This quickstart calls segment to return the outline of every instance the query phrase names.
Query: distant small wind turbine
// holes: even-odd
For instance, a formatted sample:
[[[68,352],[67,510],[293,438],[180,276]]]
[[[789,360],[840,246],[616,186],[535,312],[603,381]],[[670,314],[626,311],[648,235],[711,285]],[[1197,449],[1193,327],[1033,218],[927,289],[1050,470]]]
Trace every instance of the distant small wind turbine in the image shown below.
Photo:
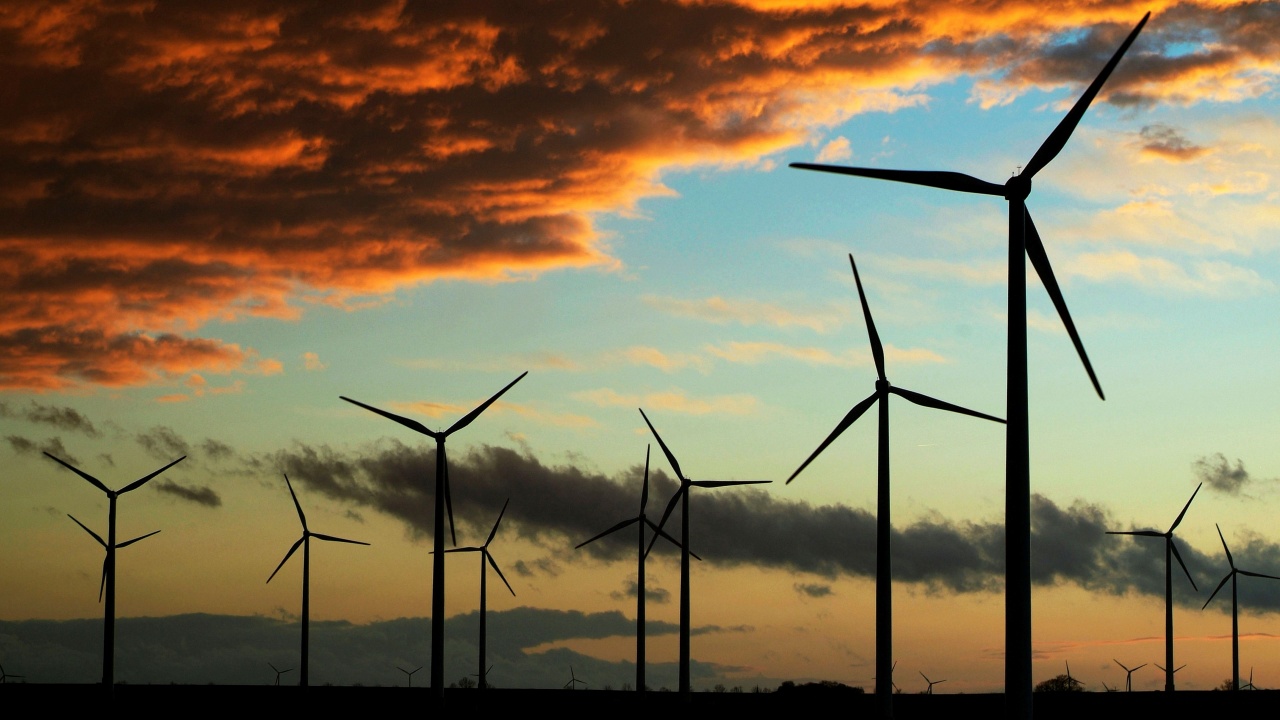
[[[1019,172],[1000,186],[959,172],[913,171],[791,163],[791,167],[872,178],[1004,198],[1008,203],[1008,290],[1006,492],[1006,570],[1005,689],[1009,717],[1030,718],[1032,714],[1031,530],[1026,285],[1026,262],[1028,258],[1053,302],[1100,399],[1104,396],[1056,281],[1043,244],[1026,206],[1034,176],[1059,155],[1098,93],[1151,15],[1146,13],[1067,114]]]
[[[282,670],[275,667],[272,663],[268,662],[269,665],[276,674],[275,681],[275,686],[280,686],[280,678],[282,674],[289,672],[293,670],[292,668],[284,669]]]
[[[636,692],[645,692],[646,651],[645,638],[646,612],[646,580],[645,567],[646,553],[645,530],[646,526],[679,547],[681,543],[673,538],[647,517],[645,510],[647,505],[649,485],[649,446],[647,446],[639,515],[622,521],[610,528],[577,545],[574,549],[579,549],[592,542],[629,526],[634,523],[638,524],[637,567],[637,613]],[[696,558],[696,554],[690,553]]]
[[[0,665],[0,684],[5,684],[11,679],[25,679],[25,676],[21,675],[17,675],[6,673],[2,665]]]
[[[1253,667],[1250,668],[1249,680],[1246,684],[1241,687],[1242,690],[1246,689],[1249,690],[1254,690],[1258,689],[1254,685],[1252,680],[1253,672]]]
[[[1003,419],[971,410],[906,389],[892,386],[886,378],[884,352],[853,257],[850,252],[849,258],[863,313],[878,377],[873,393],[852,408],[829,435],[786,481],[788,485],[838,437],[851,426],[874,404],[878,406],[877,538],[876,549],[876,667],[878,675],[889,676],[888,665],[893,655],[893,642],[891,544],[892,527],[890,505],[889,396],[897,395],[919,406],[971,416],[1004,424]],[[892,693],[890,684],[878,682],[875,691],[881,717],[892,717]]]
[[[690,674],[690,566],[689,491],[691,487],[715,488],[742,485],[766,484],[771,481],[692,481],[684,475],[675,457],[665,444],[641,408],[640,413],[666,456],[681,485],[669,502],[658,525],[662,528],[672,512],[677,502],[681,502],[682,514],[681,522],[682,532],[680,540],[681,558],[680,636],[679,641],[679,692],[689,699],[691,691]],[[650,550],[658,538],[656,534],[650,543]]]
[[[588,684],[583,680],[576,678],[572,666],[570,666],[571,674],[571,678],[562,688],[571,690],[575,689],[576,684],[581,683],[585,688]]]
[[[320,540],[369,546],[369,543],[311,532],[308,527],[305,515],[286,475],[286,482],[297,511],[302,527],[302,535],[292,546],[266,582],[269,583],[300,546],[303,548],[303,567],[301,629],[301,658],[300,687],[307,687],[309,679],[309,540],[313,537]]]
[[[412,675],[422,669],[420,666],[411,671],[396,666],[398,670],[404,673],[408,676],[408,687],[412,688]]]
[[[925,694],[932,695],[933,693],[933,687],[934,685],[946,682],[946,680],[932,681],[920,671],[921,676],[925,679],[928,685]]]
[[[46,456],[75,473],[106,494],[109,501],[108,538],[104,540],[73,517],[71,518],[102,545],[106,551],[100,588],[100,602],[103,598],[105,589],[104,619],[103,668],[102,684],[110,689],[114,689],[114,638],[116,570],[115,550],[155,534],[155,532],[121,543],[116,543],[117,500],[119,496],[137,489],[185,458],[183,456],[118,490],[110,490],[99,480],[45,451]]]
[[[487,687],[485,667],[486,663],[487,634],[486,629],[487,607],[487,566],[491,565],[514,597],[514,591],[493,558],[488,548],[494,538],[509,503],[509,498],[504,504],[503,508],[490,533],[483,545],[449,549],[445,553],[462,552],[477,552],[481,554],[480,564],[481,568],[480,608],[479,625],[479,641],[478,688],[483,690]]]
[[[448,480],[448,468],[445,447],[445,442],[449,435],[466,427],[508,390],[527,375],[527,370],[498,392],[444,431],[432,431],[420,422],[373,407],[344,396],[339,398],[375,413],[431,438],[436,441],[436,469],[434,491],[433,536],[432,606],[431,620],[432,626],[431,683],[437,699],[442,700],[444,691],[444,627],[445,605],[444,529],[445,509],[447,505],[451,534],[453,530],[453,518]],[[452,542],[456,547],[456,536]]]
[[[1203,605],[1202,611],[1230,579],[1232,586],[1232,689],[1238,691],[1241,687],[1239,673],[1239,659],[1238,655],[1239,647],[1237,579],[1238,575],[1280,580],[1280,577],[1238,569],[1234,564],[1233,558],[1222,534],[1219,526],[1215,524],[1230,566],[1230,570]]]
[[[1126,671],[1126,692],[1132,692],[1131,679],[1133,672],[1146,666],[1146,663],[1133,668],[1129,668],[1117,660],[1113,658],[1114,662]]]
[[[1106,534],[1164,538],[1165,544],[1165,569],[1166,615],[1165,623],[1166,635],[1166,667],[1173,668],[1173,624],[1172,559],[1176,558],[1194,589],[1198,589],[1179,553],[1173,540],[1173,532],[1181,522],[1202,484],[1197,484],[1197,487],[1189,500],[1167,531],[1162,533],[1155,530],[1127,531],[1107,531]],[[1166,676],[1165,690],[1172,693],[1175,688],[1174,674],[1177,670],[1165,670]]]

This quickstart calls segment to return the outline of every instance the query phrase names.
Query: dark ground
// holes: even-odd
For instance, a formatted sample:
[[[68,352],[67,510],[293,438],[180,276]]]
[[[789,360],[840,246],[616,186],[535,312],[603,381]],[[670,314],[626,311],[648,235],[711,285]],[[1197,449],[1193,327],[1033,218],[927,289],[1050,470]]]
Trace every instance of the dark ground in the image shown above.
[[[764,710],[835,709],[854,718],[875,717],[875,698],[871,695],[830,688],[800,688],[765,693],[699,692],[685,698],[674,692],[635,692],[591,690],[448,689],[444,695],[445,708],[465,712],[472,709],[528,711],[594,709],[628,712],[682,708]],[[184,710],[245,712],[274,707],[293,710],[307,708],[333,712],[402,708],[407,694],[414,703],[431,704],[434,700],[429,688],[379,687],[321,687],[189,685],[117,685],[112,703],[119,710],[180,712]],[[1156,717],[1223,717],[1225,713],[1259,713],[1258,717],[1274,716],[1280,708],[1280,691],[1184,691],[1168,694],[1162,692],[1106,693],[1039,693],[1034,696],[1036,720]],[[894,697],[894,717],[903,720],[950,717],[997,718],[1005,716],[1003,694],[938,694],[934,695],[900,694]],[[0,698],[16,707],[37,708],[94,707],[105,695],[99,685],[15,684],[0,685]]]

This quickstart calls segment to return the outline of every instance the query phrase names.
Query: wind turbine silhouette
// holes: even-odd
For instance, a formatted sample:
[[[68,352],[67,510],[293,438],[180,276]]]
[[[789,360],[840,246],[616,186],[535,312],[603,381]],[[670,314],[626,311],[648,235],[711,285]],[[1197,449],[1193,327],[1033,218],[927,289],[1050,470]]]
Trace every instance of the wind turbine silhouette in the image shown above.
[[[444,685],[444,621],[445,607],[444,538],[443,531],[445,512],[447,506],[451,534],[455,547],[456,543],[448,480],[448,468],[445,450],[445,442],[449,435],[466,427],[508,390],[528,374],[527,370],[494,395],[444,431],[432,431],[420,422],[373,407],[344,396],[340,398],[398,423],[410,429],[430,437],[436,441],[436,472],[434,494],[433,533],[432,612],[432,633],[431,684],[437,700],[443,701]]]
[[[5,684],[11,679],[25,679],[25,676],[21,675],[17,675],[11,674],[5,672],[2,665],[0,665],[0,684]]]
[[[1126,671],[1126,692],[1132,692],[1131,679],[1133,672],[1146,666],[1146,663],[1135,667],[1131,669],[1127,667],[1116,659],[1112,658],[1114,662]]]
[[[570,665],[571,675],[571,680],[564,685],[562,689],[574,690],[576,684],[581,683],[585,688],[588,684],[583,680],[577,679],[572,667]]]
[[[1203,483],[1200,483],[1184,507],[1168,530],[1164,533],[1154,530],[1128,531],[1107,531],[1107,534],[1164,538],[1165,542],[1165,571],[1166,609],[1165,627],[1166,631],[1166,667],[1173,668],[1173,607],[1171,557],[1176,558],[1194,589],[1198,590],[1173,541],[1173,532],[1180,523]],[[1166,672],[1165,691],[1174,692],[1174,674],[1177,670],[1167,670],[1160,668]]]
[[[925,679],[928,685],[925,694],[932,695],[933,693],[933,687],[934,685],[946,682],[946,680],[932,681],[920,671],[921,676]]]
[[[422,669],[420,666],[411,671],[406,670],[397,666],[396,666],[398,670],[404,673],[408,676],[408,687],[412,688],[412,676],[417,672]]]
[[[1237,586],[1237,576],[1241,575],[1280,580],[1280,577],[1238,569],[1234,564],[1233,558],[1223,537],[1219,526],[1215,524],[1231,569],[1218,585],[1202,607],[1202,611],[1230,579],[1232,584],[1232,658],[1233,680],[1232,689],[1237,691],[1241,688],[1239,674],[1238,652],[1239,648]]]
[[[183,456],[118,490],[110,490],[99,480],[45,451],[46,456],[75,473],[106,494],[109,504],[108,539],[104,540],[73,517],[69,516],[105,548],[106,552],[100,586],[100,603],[103,599],[105,589],[104,618],[103,666],[102,684],[112,691],[114,686],[114,638],[116,570],[115,555],[116,550],[155,534],[157,531],[120,543],[116,543],[117,500],[119,496],[139,488],[186,457]]]
[[[284,476],[302,526],[302,535],[292,546],[266,582],[269,584],[279,571],[299,547],[303,547],[303,567],[301,629],[301,654],[300,687],[307,687],[309,682],[309,540],[314,537],[319,540],[364,545],[370,545],[367,543],[313,532],[309,530],[305,515],[286,475]]]
[[[1005,685],[1010,713],[1018,717],[1032,717],[1032,685],[1029,458],[1026,286],[1025,257],[1029,258],[1053,302],[1100,398],[1104,396],[1063,299],[1041,240],[1026,207],[1033,177],[1060,153],[1101,88],[1150,17],[1147,12],[1084,93],[1019,173],[1000,186],[959,172],[889,170],[801,163],[791,163],[792,167],[908,183],[949,190],[1003,197],[1009,202],[1007,438],[1006,447],[1006,662]]]
[[[689,491],[691,487],[715,488],[742,485],[766,484],[771,481],[692,481],[684,475],[676,459],[641,409],[640,413],[666,456],[673,471],[680,482],[680,486],[669,502],[658,525],[660,530],[671,514],[677,501],[681,501],[682,515],[681,520],[682,532],[680,544],[681,550],[681,581],[679,659],[679,690],[688,700],[691,692],[690,677],[690,587],[689,560],[690,556],[689,515]],[[650,551],[658,537],[656,533],[649,546]]]
[[[890,677],[889,664],[893,654],[892,627],[891,513],[890,506],[889,395],[896,394],[918,405],[976,417],[1002,423],[1004,420],[932,398],[909,390],[892,386],[886,378],[884,352],[851,252],[849,258],[860,300],[878,377],[873,393],[852,408],[823,442],[785,482],[790,483],[827,447],[866,412],[874,404],[878,404],[879,424],[878,468],[877,489],[876,668],[878,677]],[[875,690],[881,717],[892,717],[892,688],[890,683],[877,682]]]
[[[649,453],[651,446],[646,445],[646,458],[639,515],[622,521],[574,547],[579,549],[588,544],[629,526],[634,523],[638,523],[637,566],[637,614],[636,685],[636,691],[643,693],[645,688],[646,647],[645,643],[646,599],[645,561],[646,557],[645,528],[647,526],[680,548],[681,543],[670,536],[648,518],[645,511],[647,506],[649,486]],[[699,559],[695,553],[690,554]]]
[[[1072,677],[1069,666],[1069,661],[1064,661],[1066,668],[1066,674],[1068,686],[1069,689],[1077,686],[1081,686],[1084,684]]]
[[[280,686],[280,676],[285,673],[292,671],[292,668],[288,669],[281,670],[276,668],[272,663],[268,662],[269,665],[275,673],[276,671],[275,686]]]
[[[495,536],[502,518],[509,503],[509,498],[504,504],[503,508],[488,537],[483,545],[449,549],[445,553],[462,552],[477,552],[481,554],[481,582],[480,599],[478,688],[482,690],[487,687],[486,674],[486,659],[487,637],[486,627],[487,605],[487,564],[492,566],[514,597],[514,591],[493,558],[488,549]]]

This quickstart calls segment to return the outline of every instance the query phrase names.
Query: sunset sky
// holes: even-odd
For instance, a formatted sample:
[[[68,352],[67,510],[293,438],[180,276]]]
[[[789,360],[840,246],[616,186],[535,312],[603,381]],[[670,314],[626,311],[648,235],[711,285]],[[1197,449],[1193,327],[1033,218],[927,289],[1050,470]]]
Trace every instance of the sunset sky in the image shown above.
[[[634,676],[635,536],[572,548],[637,511],[650,419],[693,480],[771,480],[769,485],[692,492],[694,689],[823,679],[874,687],[875,418],[869,413],[788,486],[784,481],[873,386],[875,373],[847,254],[855,255],[895,385],[1004,417],[1007,203],[996,198],[789,169],[791,161],[962,172],[999,184],[1025,164],[1144,12],[1152,17],[1059,157],[1038,174],[1028,203],[1107,399],[1099,401],[1039,281],[1028,282],[1035,680],[1070,671],[1093,691],[1124,683],[1122,664],[1164,663],[1164,547],[1158,539],[1106,536],[1105,530],[1166,529],[1203,481],[1176,537],[1199,590],[1175,576],[1178,687],[1208,690],[1230,675],[1230,588],[1200,609],[1228,569],[1215,522],[1241,568],[1280,576],[1280,445],[1276,441],[1280,201],[1280,2],[1088,3],[790,0],[632,2],[214,3],[16,0],[0,5],[0,584],[0,664],[33,683],[100,679],[102,548],[66,515],[106,535],[104,494],[42,454],[48,451],[117,489],[185,454],[185,460],[119,501],[119,539],[162,531],[118,553],[118,607],[119,623],[116,679],[134,682],[272,682],[266,663],[296,666],[301,557],[264,582],[301,532],[282,474],[290,476],[313,531],[371,543],[312,546],[312,642],[312,684],[403,684],[395,665],[428,666],[434,442],[339,399],[340,394],[443,429],[525,371],[529,374],[448,444],[458,544],[478,545],[511,500],[491,551],[516,592],[488,583],[490,681],[496,686],[557,687],[575,676],[617,688]],[[907,693],[944,678],[936,693],[1002,691],[1004,428],[894,400],[891,404],[897,684]],[[1245,577],[1240,583],[1241,666],[1261,688],[1280,686],[1280,582]],[[651,684],[676,687],[679,558],[662,549],[648,563]],[[446,679],[475,673],[479,579],[475,555],[448,556]],[[677,486],[655,442],[649,515],[659,515]],[[1133,676],[1135,690],[1164,687],[1151,664]]]

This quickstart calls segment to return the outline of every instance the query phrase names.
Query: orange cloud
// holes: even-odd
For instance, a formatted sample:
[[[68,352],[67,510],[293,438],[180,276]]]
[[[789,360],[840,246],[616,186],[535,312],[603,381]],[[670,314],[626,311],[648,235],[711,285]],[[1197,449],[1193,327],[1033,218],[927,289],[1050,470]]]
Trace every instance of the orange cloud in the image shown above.
[[[645,197],[670,194],[661,177],[673,168],[767,166],[780,150],[816,144],[827,129],[857,113],[925,104],[929,87],[967,73],[979,81],[974,99],[988,103],[1088,80],[1143,11],[1155,16],[1102,98],[1120,104],[1232,102],[1270,91],[1280,52],[1265,3],[1043,3],[802,1],[615,3],[583,12],[579,2],[552,0],[531,13],[524,4],[294,3],[100,3],[87,0],[11,0],[0,6],[0,59],[5,67],[6,102],[0,105],[0,352],[0,388],[47,389],[168,382],[187,373],[270,372],[249,350],[194,336],[211,323],[249,317],[297,318],[313,302],[356,310],[402,288],[447,278],[491,282],[533,278],[550,269],[617,266],[593,219],[601,212],[628,213]],[[138,354],[97,355],[104,348],[137,346]],[[847,152],[838,144],[825,148],[828,158]],[[1164,144],[1166,155],[1196,149]]]

